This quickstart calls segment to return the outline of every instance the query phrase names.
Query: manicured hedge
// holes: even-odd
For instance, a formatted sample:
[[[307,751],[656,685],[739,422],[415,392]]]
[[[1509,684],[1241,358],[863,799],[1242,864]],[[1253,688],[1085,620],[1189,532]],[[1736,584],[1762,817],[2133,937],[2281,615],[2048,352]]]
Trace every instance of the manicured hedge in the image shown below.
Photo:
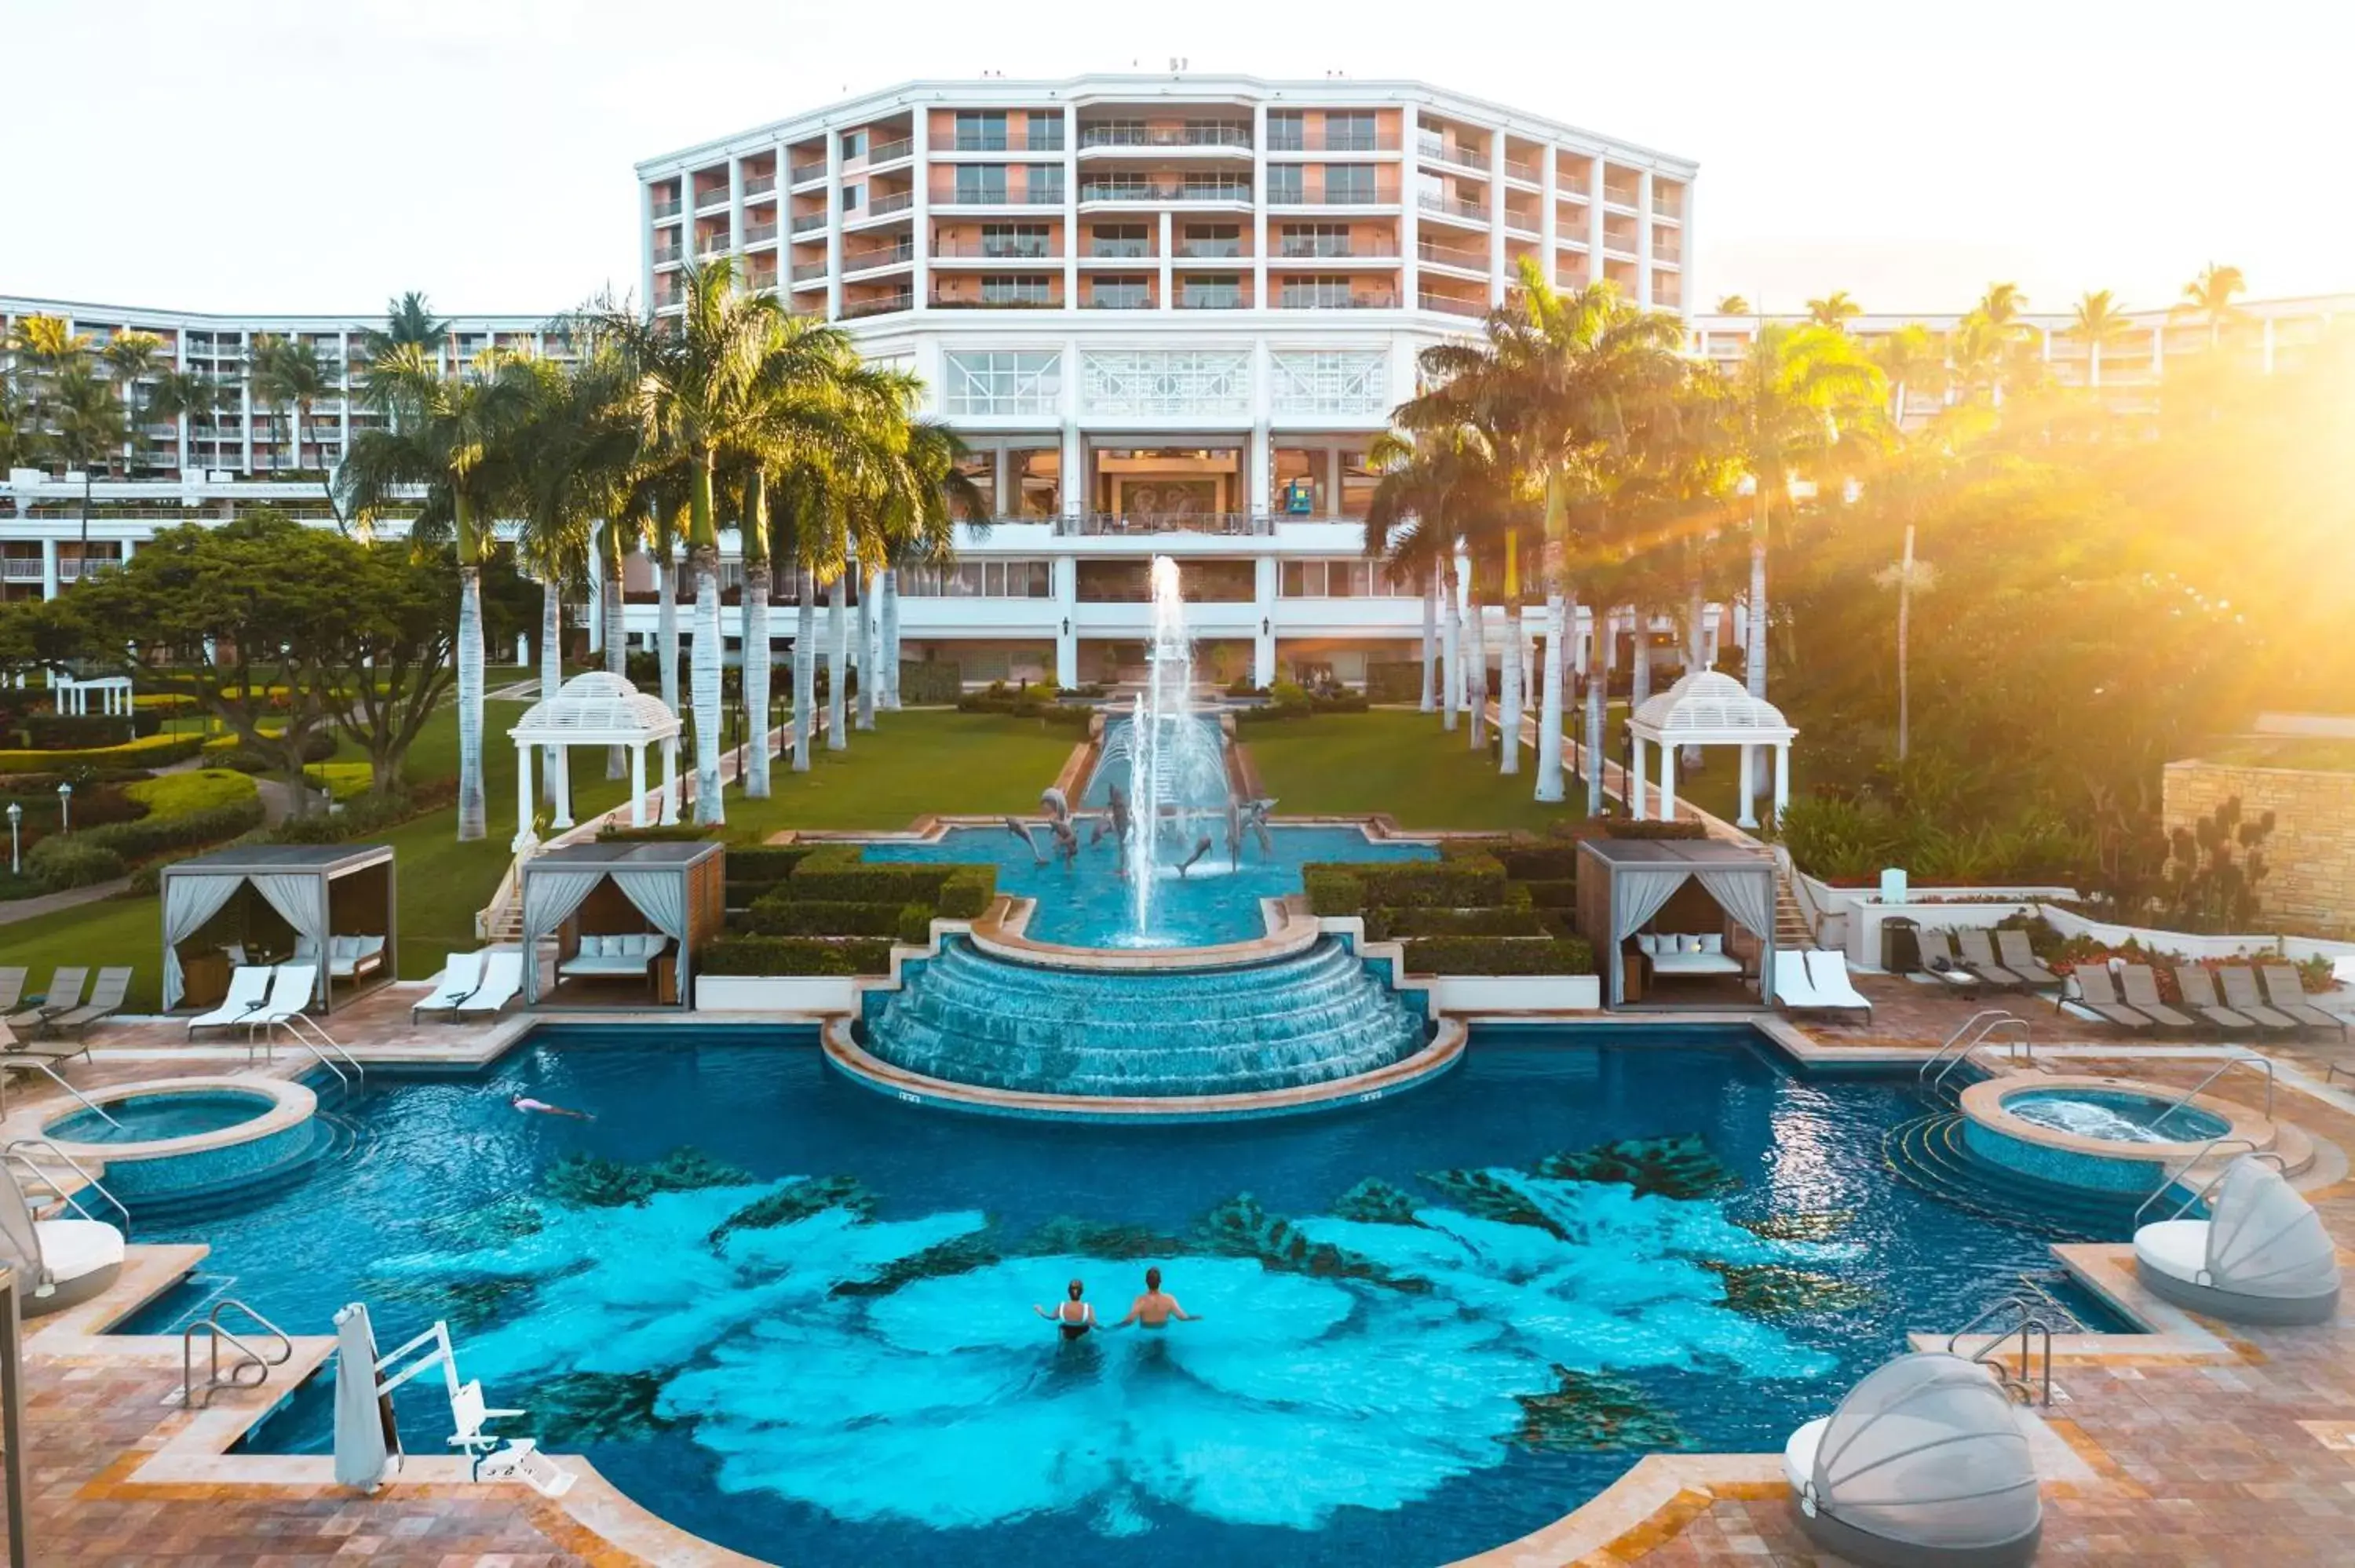
[[[1367,914],[1366,934],[1371,940],[1450,937],[1547,937],[1560,934],[1547,916],[1535,908],[1497,906],[1466,909],[1412,908],[1377,909]]]
[[[1365,908],[1363,885],[1354,874],[1338,866],[1321,863],[1303,866],[1304,887],[1312,913],[1320,917],[1345,917],[1363,915]]]
[[[1063,704],[1024,696],[996,696],[984,693],[964,695],[957,700],[956,706],[960,712],[994,714],[1020,718],[1034,718],[1050,725],[1084,731],[1092,720],[1095,709],[1084,704]]]
[[[801,900],[772,895],[757,900],[737,923],[746,934],[768,936],[821,937],[895,937],[900,931],[903,905],[890,903],[854,903]]]
[[[813,853],[815,845],[762,845],[729,849],[726,859],[728,878],[731,884],[741,881],[745,883],[779,882],[789,876],[797,865]]]
[[[956,919],[976,919],[986,910],[996,895],[996,866],[985,863],[954,865],[949,878],[942,886],[934,902],[938,914],[943,917]]]
[[[963,696],[962,667],[954,662],[901,660],[899,669],[900,694],[902,704],[923,705],[954,705]]]
[[[121,853],[94,840],[93,834],[78,833],[45,838],[24,854],[25,871],[47,891],[55,892],[108,882],[126,874],[126,862]]]
[[[1411,972],[1426,974],[1491,975],[1593,974],[1593,952],[1586,941],[1576,938],[1541,938],[1463,936],[1414,939],[1405,943],[1405,966]]]
[[[823,856],[814,856],[800,866],[770,895],[772,898],[835,903],[888,903],[895,907],[911,902],[935,903],[953,869],[943,865],[876,865],[831,863]]]
[[[166,817],[158,815],[79,831],[69,839],[45,840],[43,843],[69,842],[100,845],[129,861],[142,859],[171,850],[217,843],[239,837],[262,825],[263,811],[258,796],[240,802]]]
[[[694,842],[713,836],[714,831],[711,827],[687,822],[682,822],[666,826],[657,824],[640,827],[632,827],[610,824],[599,832],[600,841],[660,842]]]
[[[373,768],[366,762],[313,764],[304,768],[304,778],[312,788],[326,790],[332,801],[339,803],[354,800],[369,792],[373,786]]]
[[[1518,882],[1574,882],[1576,875],[1576,851],[1574,846],[1556,844],[1532,839],[1525,842],[1518,840],[1500,846],[1495,853],[1509,878]]]
[[[1371,701],[1382,703],[1420,703],[1422,691],[1422,668],[1419,662],[1381,662],[1369,661],[1366,669],[1365,693]]]
[[[130,740],[155,735],[162,727],[163,714],[134,709],[133,715],[53,714],[27,715],[16,727],[21,732],[24,745],[34,750],[74,750],[109,747]]]
[[[1574,880],[1536,880],[1519,884],[1529,894],[1533,906],[1543,909],[1567,911],[1576,908],[1577,885]]]
[[[226,807],[234,807],[259,800],[258,788],[250,777],[227,768],[207,768],[161,775],[129,785],[123,791],[126,798],[147,808],[147,821],[167,820]]]
[[[1680,820],[1670,821],[1614,818],[1604,822],[1604,836],[1625,840],[1697,840],[1708,837],[1706,826],[1700,822]]]
[[[1437,863],[1393,863],[1359,866],[1355,873],[1363,887],[1363,900],[1369,906],[1432,906],[1457,908],[1502,904],[1507,898],[1507,877],[1504,866],[1489,854],[1476,854]]]
[[[113,746],[75,750],[0,750],[0,773],[51,771],[81,768],[161,767],[194,757],[205,743],[202,736],[155,735]]]
[[[891,943],[889,939],[856,938],[835,940],[810,938],[731,935],[710,941],[696,957],[696,972],[710,976],[857,975],[888,973]]]

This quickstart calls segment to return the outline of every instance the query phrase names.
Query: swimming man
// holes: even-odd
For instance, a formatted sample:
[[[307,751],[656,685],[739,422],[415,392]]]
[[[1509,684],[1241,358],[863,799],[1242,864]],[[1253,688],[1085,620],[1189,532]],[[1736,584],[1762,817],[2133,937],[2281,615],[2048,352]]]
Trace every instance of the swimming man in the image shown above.
[[[1157,1330],[1164,1328],[1170,1320],[1199,1321],[1200,1316],[1186,1312],[1175,1297],[1163,1291],[1161,1272],[1156,1266],[1148,1268],[1146,1277],[1146,1291],[1135,1298],[1127,1315],[1115,1328],[1135,1324],[1143,1328]]]
[[[511,1099],[511,1107],[525,1114],[537,1114],[586,1120],[595,1119],[590,1113],[558,1106],[532,1097],[519,1095]]]

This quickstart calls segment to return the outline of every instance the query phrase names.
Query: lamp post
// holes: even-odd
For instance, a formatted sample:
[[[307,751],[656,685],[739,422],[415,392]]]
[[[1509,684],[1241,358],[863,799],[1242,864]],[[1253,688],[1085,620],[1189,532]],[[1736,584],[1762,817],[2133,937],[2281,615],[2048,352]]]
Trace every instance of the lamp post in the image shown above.
[[[70,835],[70,800],[72,794],[72,788],[69,782],[61,782],[57,789],[60,800],[61,835]]]
[[[19,803],[11,800],[6,809],[6,815],[9,824],[11,842],[11,875],[19,874],[21,867],[19,849],[19,827],[23,812]]]

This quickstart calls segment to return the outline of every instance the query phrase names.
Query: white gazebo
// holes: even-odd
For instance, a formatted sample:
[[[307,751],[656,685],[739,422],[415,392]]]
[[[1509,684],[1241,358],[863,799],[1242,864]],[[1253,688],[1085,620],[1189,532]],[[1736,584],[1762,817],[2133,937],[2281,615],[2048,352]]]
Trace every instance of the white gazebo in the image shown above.
[[[1788,803],[1789,747],[1796,733],[1776,706],[1749,694],[1739,681],[1710,669],[1686,675],[1667,691],[1652,696],[1636,709],[1628,723],[1634,747],[1627,806],[1639,821],[1646,816],[1646,745],[1658,747],[1658,820],[1674,819],[1677,751],[1683,746],[1732,745],[1740,748],[1739,827],[1757,827],[1753,803],[1754,748],[1774,747],[1774,805],[1778,817]]]
[[[66,672],[52,672],[48,679],[57,714],[84,715],[93,713],[92,699],[97,699],[97,712],[109,716],[132,716],[134,707],[133,681],[127,676],[79,678]]]
[[[632,825],[645,827],[645,747],[659,741],[663,762],[662,823],[677,823],[678,804],[677,748],[682,722],[658,697],[640,692],[623,677],[605,672],[589,672],[567,680],[555,696],[534,704],[508,732],[517,747],[518,830],[512,846],[517,853],[535,842],[532,827],[534,810],[533,756],[536,748],[550,747],[561,754],[554,778],[555,829],[573,827],[565,754],[573,747],[626,747],[630,752]]]

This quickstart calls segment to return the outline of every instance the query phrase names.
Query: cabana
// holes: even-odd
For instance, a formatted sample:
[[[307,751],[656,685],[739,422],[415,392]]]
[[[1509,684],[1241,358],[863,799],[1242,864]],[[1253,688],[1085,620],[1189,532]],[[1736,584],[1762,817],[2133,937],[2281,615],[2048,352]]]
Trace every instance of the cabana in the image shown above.
[[[1743,935],[1754,938],[1760,1001],[1772,1001],[1776,890],[1774,862],[1766,852],[1743,844],[1711,839],[1620,839],[1599,837],[1580,842],[1576,897],[1577,927],[1592,946],[1604,973],[1606,1005],[1616,1007],[1649,998],[1640,988],[1650,981],[1715,977],[1738,982],[1751,969],[1741,951]],[[1636,998],[1628,996],[1627,971],[1633,960],[1646,973]],[[1721,1006],[1727,999],[1721,994],[1693,999]],[[1632,937],[1637,946],[1622,953]]]
[[[555,848],[522,863],[523,948],[536,957],[542,940],[554,940],[556,982],[548,999],[585,1004],[593,991],[612,991],[608,982],[629,982],[637,994],[627,998],[628,1005],[691,1006],[690,956],[698,946],[720,935],[724,920],[724,846],[714,841],[600,841]],[[526,1003],[543,1000],[537,961],[525,965]]]
[[[1634,747],[1627,797],[1630,813],[1639,820],[1647,816],[1646,745],[1659,748],[1657,820],[1674,821],[1677,751],[1686,746],[1733,745],[1739,748],[1739,827],[1754,828],[1754,748],[1774,747],[1774,811],[1778,818],[1788,804],[1789,747],[1797,733],[1774,705],[1748,694],[1742,683],[1715,670],[1689,673],[1636,708],[1627,722]]]
[[[326,1012],[393,980],[397,963],[397,896],[393,851],[389,845],[240,845],[165,865],[161,875],[164,1007],[168,1012],[185,1001],[201,1006],[219,1000],[236,965],[301,961],[318,965],[316,1000]]]
[[[667,826],[678,821],[677,746],[682,722],[658,697],[640,692],[623,677],[601,671],[582,673],[564,683],[556,696],[533,704],[508,733],[517,744],[518,829],[510,848],[518,853],[536,842],[532,753],[537,747],[555,749],[553,827],[559,831],[573,827],[567,761],[570,747],[626,747],[631,758],[631,825],[645,827],[645,747],[659,742],[663,758],[662,822]]]

